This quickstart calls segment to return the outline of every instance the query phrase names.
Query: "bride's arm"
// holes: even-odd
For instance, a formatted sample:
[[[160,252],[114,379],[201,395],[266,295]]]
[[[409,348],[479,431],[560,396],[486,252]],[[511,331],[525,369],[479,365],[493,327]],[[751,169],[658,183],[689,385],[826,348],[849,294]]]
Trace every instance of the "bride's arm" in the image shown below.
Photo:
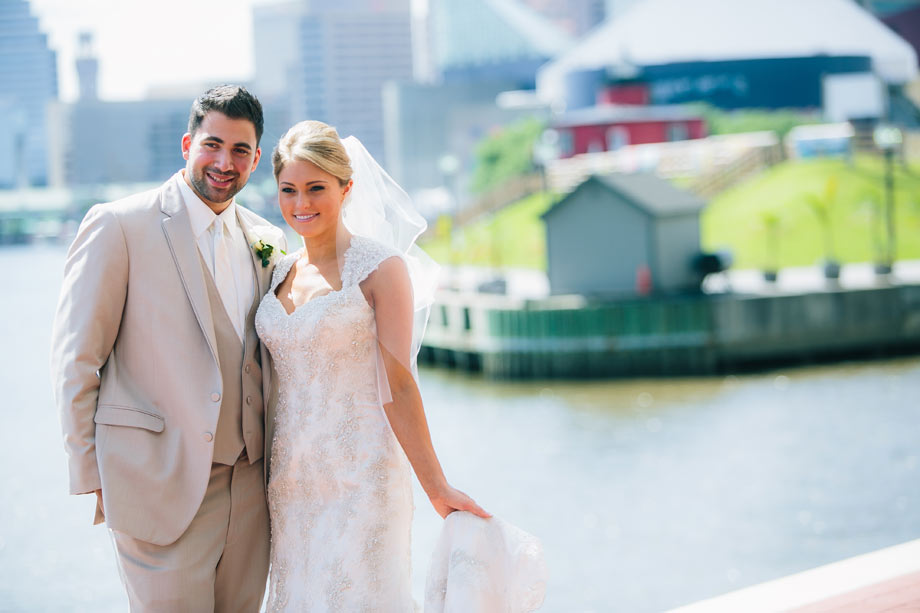
[[[383,406],[392,429],[406,454],[420,483],[437,512],[443,517],[455,510],[469,511],[482,517],[491,517],[467,495],[449,485],[434,450],[419,390],[411,371],[411,356],[413,313],[413,298],[411,284],[405,262],[396,257],[387,259],[361,286],[375,312],[379,347],[382,355],[392,400]]]

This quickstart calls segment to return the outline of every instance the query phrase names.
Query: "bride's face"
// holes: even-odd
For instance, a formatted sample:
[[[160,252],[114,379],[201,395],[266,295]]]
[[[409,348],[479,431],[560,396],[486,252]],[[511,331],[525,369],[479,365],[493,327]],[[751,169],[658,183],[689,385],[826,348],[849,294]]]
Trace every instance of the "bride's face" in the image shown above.
[[[340,218],[343,200],[351,188],[352,183],[342,186],[338,179],[309,161],[291,161],[284,166],[279,174],[279,205],[285,221],[300,235],[306,239],[321,236],[331,232],[334,237]]]

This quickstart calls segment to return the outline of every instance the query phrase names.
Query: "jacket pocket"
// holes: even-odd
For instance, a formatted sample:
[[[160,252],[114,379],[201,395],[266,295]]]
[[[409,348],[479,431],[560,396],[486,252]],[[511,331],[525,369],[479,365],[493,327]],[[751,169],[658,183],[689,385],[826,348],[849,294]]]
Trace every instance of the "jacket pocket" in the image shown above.
[[[155,432],[160,432],[164,430],[165,422],[164,418],[160,416],[145,410],[131,407],[112,405],[98,405],[94,419],[95,424],[135,427],[146,429]]]

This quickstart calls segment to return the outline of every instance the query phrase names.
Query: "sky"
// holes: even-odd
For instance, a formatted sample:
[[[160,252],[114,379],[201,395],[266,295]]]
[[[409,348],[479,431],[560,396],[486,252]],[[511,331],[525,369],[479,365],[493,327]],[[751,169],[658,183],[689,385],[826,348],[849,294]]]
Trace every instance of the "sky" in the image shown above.
[[[48,35],[50,46],[57,52],[59,95],[64,102],[76,99],[78,88],[74,64],[79,32],[89,30],[94,34],[94,47],[99,61],[98,94],[103,100],[135,100],[143,98],[151,87],[176,86],[216,81],[231,82],[251,78],[253,72],[252,9],[253,5],[274,3],[278,0],[29,0],[32,14],[39,18],[40,29]],[[413,0],[413,5],[418,11],[419,0]]]
[[[143,98],[150,87],[171,86],[215,80],[235,81],[250,78],[253,72],[251,7],[269,0],[221,0],[217,2],[191,0],[30,0],[32,14],[39,18],[40,29],[49,36],[49,44],[57,53],[59,92],[61,99],[68,101],[76,99],[77,82],[74,64],[78,33],[85,30],[93,31],[96,54],[100,61],[98,88],[100,98],[108,100],[133,100]]]

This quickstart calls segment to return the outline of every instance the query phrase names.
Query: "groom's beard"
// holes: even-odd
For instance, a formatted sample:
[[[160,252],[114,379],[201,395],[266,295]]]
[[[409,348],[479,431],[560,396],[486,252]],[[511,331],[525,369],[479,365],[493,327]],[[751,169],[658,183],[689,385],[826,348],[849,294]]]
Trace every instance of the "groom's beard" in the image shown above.
[[[245,186],[245,182],[240,182],[240,177],[238,173],[223,173],[207,168],[202,169],[193,169],[189,175],[190,183],[199,196],[211,203],[220,203],[227,202],[232,198]],[[227,187],[219,188],[212,186],[205,175],[206,171],[219,176],[231,176],[234,178]]]

